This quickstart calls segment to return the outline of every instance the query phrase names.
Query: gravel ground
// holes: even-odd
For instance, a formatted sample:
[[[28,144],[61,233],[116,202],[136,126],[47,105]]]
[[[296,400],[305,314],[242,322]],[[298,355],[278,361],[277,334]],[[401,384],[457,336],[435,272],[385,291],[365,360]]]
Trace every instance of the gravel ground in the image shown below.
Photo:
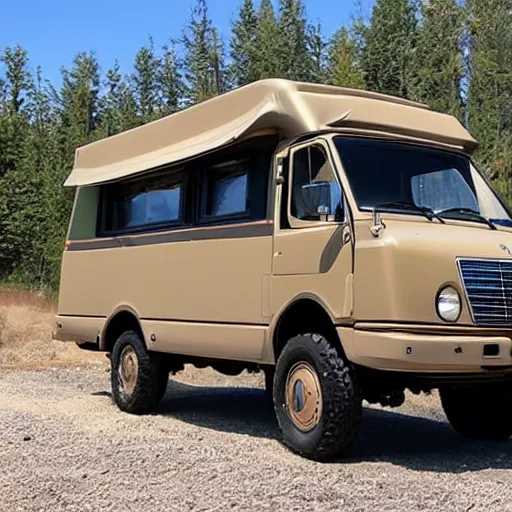
[[[386,511],[512,511],[512,443],[463,442],[451,431],[439,409],[437,397],[413,398],[408,405],[392,412],[377,408],[367,408],[359,442],[352,457],[339,463],[325,464],[311,462],[291,453],[280,444],[274,418],[261,389],[260,375],[229,379],[207,371],[188,370],[169,386],[166,396],[154,414],[142,417],[122,413],[111,403],[107,367],[102,363],[91,367],[71,368],[50,368],[43,371],[0,370],[0,511],[12,511],[201,510]]]

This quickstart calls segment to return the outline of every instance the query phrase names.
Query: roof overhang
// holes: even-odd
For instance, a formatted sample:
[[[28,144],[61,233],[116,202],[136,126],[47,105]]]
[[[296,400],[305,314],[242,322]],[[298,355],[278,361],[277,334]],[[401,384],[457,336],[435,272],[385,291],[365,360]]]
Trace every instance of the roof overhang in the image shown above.
[[[477,147],[477,143],[455,117],[432,111],[426,105],[371,92],[269,78],[250,84],[145,125],[76,149],[74,168],[63,185],[68,186],[84,186],[114,181],[165,165],[178,163],[234,143],[244,138],[268,129],[275,129],[282,138],[295,137],[305,133],[329,130],[353,130],[359,132],[379,133],[446,145],[470,153]]]

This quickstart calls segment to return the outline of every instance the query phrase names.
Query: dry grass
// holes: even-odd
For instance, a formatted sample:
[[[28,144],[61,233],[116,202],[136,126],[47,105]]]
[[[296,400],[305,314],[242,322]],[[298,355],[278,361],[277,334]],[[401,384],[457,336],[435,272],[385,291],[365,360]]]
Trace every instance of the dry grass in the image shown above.
[[[9,289],[0,291],[0,367],[43,368],[47,366],[85,364],[103,359],[96,354],[92,354],[82,351],[72,343],[65,343],[52,340],[51,332],[55,313],[55,304],[38,294],[22,290]]]

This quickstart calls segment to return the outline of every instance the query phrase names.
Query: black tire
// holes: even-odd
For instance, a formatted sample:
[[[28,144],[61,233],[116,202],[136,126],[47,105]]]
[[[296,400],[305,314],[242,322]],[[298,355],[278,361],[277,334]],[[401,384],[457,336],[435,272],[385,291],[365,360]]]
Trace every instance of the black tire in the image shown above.
[[[512,382],[495,383],[465,386],[458,387],[452,386],[440,389],[441,402],[448,420],[455,431],[463,437],[474,439],[495,440],[508,440],[512,435]]]
[[[341,356],[336,348],[324,337],[318,334],[303,334],[290,339],[280,354],[275,370],[273,393],[275,410],[279,426],[281,430],[283,443],[293,451],[307,458],[319,461],[333,460],[347,454],[355,441],[360,428],[362,413],[362,401],[360,389],[357,383],[352,365]],[[315,371],[321,394],[321,413],[318,413],[317,423],[308,431],[299,428],[292,418],[286,403],[287,381],[291,370],[304,363]]]
[[[147,351],[146,347],[141,335],[134,331],[126,331],[119,337],[114,346],[111,356],[111,376],[112,396],[115,404],[123,411],[134,414],[139,414],[150,411],[159,403],[166,391],[169,373],[156,354]],[[125,349],[135,354],[138,366],[133,388],[128,392],[123,385],[120,366],[122,354]]]
[[[273,387],[275,371],[275,367],[273,366],[269,366],[264,369],[265,389],[267,395],[272,399],[273,395]]]

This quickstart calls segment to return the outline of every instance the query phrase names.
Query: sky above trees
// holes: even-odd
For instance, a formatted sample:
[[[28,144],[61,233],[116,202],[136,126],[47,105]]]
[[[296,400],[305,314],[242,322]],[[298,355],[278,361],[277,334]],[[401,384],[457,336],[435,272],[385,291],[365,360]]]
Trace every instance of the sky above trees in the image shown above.
[[[0,48],[19,44],[28,51],[32,64],[42,66],[45,76],[56,83],[60,81],[60,67],[71,65],[74,55],[80,51],[95,51],[102,64],[107,67],[112,66],[115,59],[119,61],[122,73],[130,71],[133,64],[133,56],[141,46],[147,43],[148,35],[152,36],[157,45],[163,45],[171,38],[179,37],[194,5],[195,0],[145,0],[142,4],[135,0],[90,0],[86,4],[65,0],[25,0],[21,15],[19,2],[7,1],[2,2],[0,21]],[[332,35],[341,25],[350,22],[350,15],[358,9],[359,2],[365,12],[369,13],[374,0],[305,0],[308,17],[312,20],[320,21],[326,35]],[[227,39],[239,6],[239,0],[209,0],[208,5],[210,17],[223,38]],[[274,6],[277,7],[277,0],[273,0]]]

